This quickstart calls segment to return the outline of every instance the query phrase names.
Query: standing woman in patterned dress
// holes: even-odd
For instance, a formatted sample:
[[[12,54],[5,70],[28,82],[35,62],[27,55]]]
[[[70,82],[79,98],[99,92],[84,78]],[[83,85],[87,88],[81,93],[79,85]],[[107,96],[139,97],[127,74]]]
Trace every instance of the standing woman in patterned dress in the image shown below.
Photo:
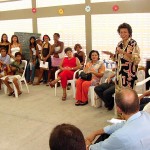
[[[116,92],[120,90],[122,86],[123,87],[129,87],[133,89],[136,83],[137,77],[137,73],[138,65],[140,61],[140,51],[136,41],[133,39],[132,38],[132,29],[130,25],[126,23],[122,23],[124,24],[119,25],[118,30],[117,30],[122,40],[117,45],[115,54],[111,54],[113,53],[107,51],[103,51],[103,53],[110,55],[110,56],[116,63],[116,81],[115,88]]]

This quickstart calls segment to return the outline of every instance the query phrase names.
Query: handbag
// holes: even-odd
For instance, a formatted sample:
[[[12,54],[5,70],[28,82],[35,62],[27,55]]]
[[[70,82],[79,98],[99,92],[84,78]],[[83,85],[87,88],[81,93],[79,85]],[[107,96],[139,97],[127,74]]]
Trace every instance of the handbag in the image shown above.
[[[61,58],[52,57],[52,66],[54,67],[58,67],[60,64],[62,60]]]
[[[92,77],[92,73],[89,73],[81,72],[79,76],[82,80],[91,81]]]

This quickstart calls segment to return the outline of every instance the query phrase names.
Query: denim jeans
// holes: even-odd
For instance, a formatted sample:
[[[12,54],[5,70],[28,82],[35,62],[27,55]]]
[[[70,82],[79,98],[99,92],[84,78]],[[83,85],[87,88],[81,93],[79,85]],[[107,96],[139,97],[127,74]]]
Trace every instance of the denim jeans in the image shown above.
[[[27,82],[31,82],[29,81],[33,82],[34,81],[35,73],[35,65],[32,65],[31,75],[30,72],[30,63],[29,63],[26,70],[26,78]]]

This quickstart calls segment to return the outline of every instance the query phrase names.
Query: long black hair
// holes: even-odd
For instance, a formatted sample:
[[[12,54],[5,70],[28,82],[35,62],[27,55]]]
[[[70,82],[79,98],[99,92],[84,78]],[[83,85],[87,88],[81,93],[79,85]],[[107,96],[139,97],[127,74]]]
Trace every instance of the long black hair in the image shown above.
[[[30,42],[29,47],[30,47],[30,49],[33,44],[35,49],[36,47],[36,38],[33,36],[31,36],[29,42]],[[34,43],[31,43],[31,39],[34,39]]]
[[[6,36],[7,37],[6,42],[9,43],[11,42],[8,41],[8,37],[7,34],[3,33],[5,34],[2,34],[1,39],[1,43],[5,42],[3,40],[3,36]]]

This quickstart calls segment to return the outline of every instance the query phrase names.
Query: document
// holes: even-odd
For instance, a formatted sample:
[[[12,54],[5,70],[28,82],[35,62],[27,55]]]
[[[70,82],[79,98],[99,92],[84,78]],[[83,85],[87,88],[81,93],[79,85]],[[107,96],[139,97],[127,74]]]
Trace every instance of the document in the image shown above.
[[[49,70],[49,67],[48,62],[45,62],[45,63],[42,61],[40,61],[40,68],[42,68],[46,70]]]

